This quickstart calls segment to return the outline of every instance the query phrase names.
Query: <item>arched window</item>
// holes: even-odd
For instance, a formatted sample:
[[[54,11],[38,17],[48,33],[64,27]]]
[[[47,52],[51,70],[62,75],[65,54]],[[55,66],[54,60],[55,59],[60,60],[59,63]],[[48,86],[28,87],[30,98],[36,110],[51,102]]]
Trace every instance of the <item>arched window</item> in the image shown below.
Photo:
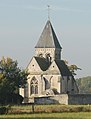
[[[51,62],[51,58],[50,53],[47,53],[46,56],[47,61]]]
[[[45,90],[49,89],[50,88],[50,84],[46,78],[44,76],[43,78],[45,82]]]
[[[33,94],[38,94],[38,80],[34,77],[33,77],[30,84],[30,95]]]

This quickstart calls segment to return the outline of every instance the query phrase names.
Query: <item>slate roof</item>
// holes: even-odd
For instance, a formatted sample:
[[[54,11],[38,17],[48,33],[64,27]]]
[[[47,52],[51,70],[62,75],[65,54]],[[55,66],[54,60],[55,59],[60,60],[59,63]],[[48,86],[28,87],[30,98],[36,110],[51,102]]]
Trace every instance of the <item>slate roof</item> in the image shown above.
[[[35,57],[35,59],[39,65],[42,71],[46,71],[48,69],[49,65],[49,64],[46,60],[45,58],[41,57]]]
[[[60,71],[62,76],[72,76],[72,74],[63,60],[55,60],[56,63]]]
[[[60,45],[56,35],[54,31],[50,21],[48,20],[41,35],[37,44],[35,47],[36,48],[57,48],[62,49]]]
[[[55,62],[57,65],[59,69],[62,76],[72,76],[72,74],[63,60],[55,60]],[[45,58],[41,57],[34,57],[42,71],[46,71],[49,67],[50,65]]]

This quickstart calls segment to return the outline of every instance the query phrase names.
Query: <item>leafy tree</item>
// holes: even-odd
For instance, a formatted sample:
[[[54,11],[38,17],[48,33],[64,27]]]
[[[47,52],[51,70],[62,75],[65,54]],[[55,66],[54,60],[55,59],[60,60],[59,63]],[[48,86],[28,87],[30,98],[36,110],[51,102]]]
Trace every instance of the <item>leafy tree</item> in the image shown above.
[[[13,103],[18,101],[19,97],[21,101],[22,99],[22,98],[19,94],[19,87],[24,87],[26,83],[28,74],[27,71],[23,70],[21,70],[18,66],[18,65],[17,61],[14,61],[10,58],[6,58],[6,59],[3,57],[0,62],[0,103],[6,104],[9,103],[13,102]]]
[[[87,94],[91,93],[91,76],[87,76],[89,77],[85,77],[77,79],[76,80],[79,90],[79,93],[87,93]]]
[[[67,65],[69,69],[72,74],[72,75],[76,75],[76,73],[75,73],[77,70],[81,70],[81,68],[80,68],[76,65],[75,64],[69,65],[68,66],[68,61],[66,60],[64,61],[66,65]]]

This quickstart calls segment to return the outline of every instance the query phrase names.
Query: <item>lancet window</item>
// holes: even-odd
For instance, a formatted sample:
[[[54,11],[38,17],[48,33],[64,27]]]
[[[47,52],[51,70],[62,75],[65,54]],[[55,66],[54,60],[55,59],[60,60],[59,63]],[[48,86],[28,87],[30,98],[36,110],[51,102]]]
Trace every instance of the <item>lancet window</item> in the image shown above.
[[[33,77],[30,84],[30,90],[31,94],[38,94],[38,80],[34,77]]]

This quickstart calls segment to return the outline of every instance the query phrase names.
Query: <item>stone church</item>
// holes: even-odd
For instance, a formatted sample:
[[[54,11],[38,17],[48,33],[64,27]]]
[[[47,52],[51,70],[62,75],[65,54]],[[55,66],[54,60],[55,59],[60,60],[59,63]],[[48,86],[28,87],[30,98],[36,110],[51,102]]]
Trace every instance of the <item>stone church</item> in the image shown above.
[[[20,89],[20,96],[21,94],[24,98],[24,102],[28,102],[27,103],[31,102],[31,98],[34,97],[39,97],[55,95],[66,94],[74,94],[78,93],[78,88],[76,84],[76,82],[73,75],[72,74],[69,70],[67,66],[63,60],[62,60],[61,56],[61,52],[62,48],[59,42],[52,25],[50,21],[51,20],[48,20],[38,41],[35,47],[35,54],[31,59],[27,67],[29,74],[26,86],[23,90],[23,88]]]

